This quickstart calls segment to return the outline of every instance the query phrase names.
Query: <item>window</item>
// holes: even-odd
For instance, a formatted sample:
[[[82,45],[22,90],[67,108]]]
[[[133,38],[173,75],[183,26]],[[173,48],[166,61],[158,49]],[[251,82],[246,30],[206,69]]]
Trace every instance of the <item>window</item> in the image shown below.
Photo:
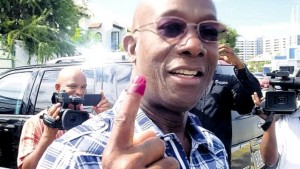
[[[87,83],[87,94],[90,94],[99,93],[99,91],[95,91],[95,82],[96,84],[95,77],[96,79],[95,74],[95,70],[93,69],[85,69],[81,70],[83,71],[86,77]]]
[[[22,101],[28,82],[31,76],[31,72],[21,72],[23,73],[19,73],[11,74],[0,79],[0,114],[19,114],[23,102]]]
[[[97,32],[95,37],[97,41],[98,42],[102,42],[102,34],[99,32]]]
[[[111,49],[114,51],[118,50],[119,44],[119,32],[117,31],[113,31],[111,34]]]
[[[57,76],[60,70],[57,70],[53,71],[45,71],[43,78],[41,82],[40,88],[38,92],[38,96],[36,101],[35,114],[47,108],[47,106],[51,105],[51,98],[55,89],[54,87],[56,82]]]

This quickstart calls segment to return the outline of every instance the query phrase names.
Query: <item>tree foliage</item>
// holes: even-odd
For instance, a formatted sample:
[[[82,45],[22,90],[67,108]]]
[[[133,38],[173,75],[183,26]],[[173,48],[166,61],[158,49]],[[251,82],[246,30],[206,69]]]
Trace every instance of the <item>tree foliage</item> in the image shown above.
[[[238,36],[239,36],[236,30],[232,28],[228,27],[227,28],[227,32],[223,35],[222,36],[222,37],[219,42],[221,44],[227,44],[237,53],[239,52],[237,48],[236,49],[236,44]]]
[[[87,16],[87,9],[83,6],[79,6],[75,5],[73,0],[0,0],[0,39],[3,47],[10,55],[10,57],[14,57],[14,48],[16,43],[20,42],[24,43],[25,48],[29,53],[28,63],[32,58],[32,56],[37,56],[37,63],[42,63],[47,60],[51,59],[52,57],[56,57],[68,55],[72,55],[75,51],[75,47],[72,43],[72,38],[79,26],[79,20],[83,17]]]
[[[263,69],[264,65],[269,64],[272,62],[270,61],[250,61],[252,62],[248,62],[247,65],[250,71],[253,72],[263,72]]]

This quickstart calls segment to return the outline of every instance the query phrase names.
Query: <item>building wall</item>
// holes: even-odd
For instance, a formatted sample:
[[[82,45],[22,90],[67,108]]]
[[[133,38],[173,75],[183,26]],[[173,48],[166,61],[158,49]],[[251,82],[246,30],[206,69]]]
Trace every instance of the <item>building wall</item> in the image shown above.
[[[264,54],[269,55],[288,55],[288,54],[287,50],[292,47],[298,49],[296,48],[300,48],[300,35],[290,35],[292,36],[280,37],[276,37],[272,38],[262,37],[257,38],[254,40],[243,39],[243,37],[238,38],[236,47],[240,50],[238,56],[244,60],[246,61],[252,58],[252,57]]]

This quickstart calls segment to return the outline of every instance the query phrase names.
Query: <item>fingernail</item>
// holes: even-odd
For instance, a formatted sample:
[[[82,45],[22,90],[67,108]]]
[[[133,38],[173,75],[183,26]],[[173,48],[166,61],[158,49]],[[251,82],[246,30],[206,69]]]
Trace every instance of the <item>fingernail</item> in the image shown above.
[[[136,76],[138,77],[135,77],[133,81],[131,83],[127,91],[127,93],[137,93],[141,95],[142,97],[144,94],[146,85],[146,81],[145,77],[141,76]]]

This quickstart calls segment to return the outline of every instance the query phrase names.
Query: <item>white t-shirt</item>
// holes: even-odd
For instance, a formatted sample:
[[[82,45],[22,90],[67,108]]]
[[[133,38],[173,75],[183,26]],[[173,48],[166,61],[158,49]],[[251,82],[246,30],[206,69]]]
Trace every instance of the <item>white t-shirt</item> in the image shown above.
[[[290,115],[282,115],[276,123],[276,133],[278,149],[279,154],[281,155],[278,166],[279,169],[300,169],[300,110],[297,110],[296,112]]]

